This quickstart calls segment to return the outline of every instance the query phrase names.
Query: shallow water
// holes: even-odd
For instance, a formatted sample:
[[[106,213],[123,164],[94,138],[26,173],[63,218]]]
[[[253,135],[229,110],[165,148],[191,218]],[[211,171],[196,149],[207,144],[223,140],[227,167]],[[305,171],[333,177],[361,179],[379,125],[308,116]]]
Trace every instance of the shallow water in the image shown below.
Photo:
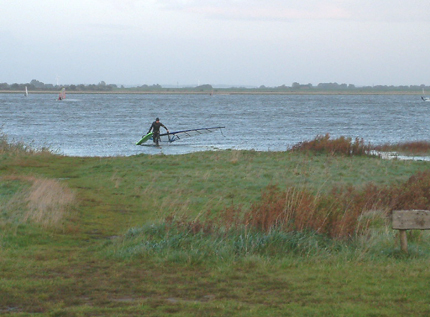
[[[57,101],[54,94],[30,94],[27,98],[19,94],[0,94],[0,117],[2,130],[11,140],[28,142],[36,147],[47,146],[62,154],[76,156],[126,156],[146,153],[182,154],[206,150],[229,149],[252,149],[260,151],[283,151],[295,144],[328,133],[334,138],[340,136],[361,138],[375,145],[390,142],[430,140],[429,103],[423,102],[419,96],[399,95],[215,95],[188,95],[88,94],[68,95],[66,100]],[[226,126],[222,131],[180,140],[158,148],[150,146],[135,146],[136,142],[145,134],[157,116],[171,131],[218,126]]]

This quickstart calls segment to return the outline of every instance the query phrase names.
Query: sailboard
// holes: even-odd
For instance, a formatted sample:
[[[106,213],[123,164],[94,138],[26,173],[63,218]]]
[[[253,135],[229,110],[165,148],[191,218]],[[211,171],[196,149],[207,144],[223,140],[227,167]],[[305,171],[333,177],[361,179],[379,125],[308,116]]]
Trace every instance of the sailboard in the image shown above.
[[[28,97],[28,90],[26,85],[25,87],[25,91],[24,96],[27,97]]]
[[[140,139],[136,144],[137,145],[141,145],[150,139],[152,139],[152,137],[153,133],[151,132],[147,134]]]
[[[62,88],[59,94],[58,100],[62,100],[66,98],[66,95],[65,88]]]
[[[226,127],[212,127],[208,128],[203,128],[183,130],[172,132],[160,134],[160,141],[164,143],[166,142],[171,143],[184,138],[189,137],[195,136],[203,134],[212,133],[219,130],[219,132],[220,130]],[[152,133],[148,133],[150,134],[145,135],[141,140],[136,143],[136,145],[143,145],[146,141],[151,140],[152,140]]]

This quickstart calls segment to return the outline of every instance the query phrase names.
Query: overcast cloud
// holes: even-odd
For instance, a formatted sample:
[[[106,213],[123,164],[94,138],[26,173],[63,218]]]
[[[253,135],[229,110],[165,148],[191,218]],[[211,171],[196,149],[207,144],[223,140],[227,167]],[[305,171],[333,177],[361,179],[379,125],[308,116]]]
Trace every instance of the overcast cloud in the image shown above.
[[[0,44],[0,82],[15,83],[26,83],[34,79],[47,83],[74,84],[96,84],[101,81],[121,85],[161,84],[182,85],[213,84],[268,86],[290,85],[294,82],[307,83],[333,82],[361,85],[430,85],[428,65],[430,48],[430,0],[302,0],[298,1],[278,0],[75,0],[0,0]]]

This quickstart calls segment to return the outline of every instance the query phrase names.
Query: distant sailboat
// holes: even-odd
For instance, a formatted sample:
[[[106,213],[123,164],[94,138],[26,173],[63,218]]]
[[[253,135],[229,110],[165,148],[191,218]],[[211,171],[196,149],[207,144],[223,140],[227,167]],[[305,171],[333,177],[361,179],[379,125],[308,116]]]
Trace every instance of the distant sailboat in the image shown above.
[[[25,87],[25,91],[24,96],[27,97],[28,97],[28,90],[26,85]]]
[[[65,88],[62,88],[62,89],[59,94],[58,100],[62,100],[66,98]]]

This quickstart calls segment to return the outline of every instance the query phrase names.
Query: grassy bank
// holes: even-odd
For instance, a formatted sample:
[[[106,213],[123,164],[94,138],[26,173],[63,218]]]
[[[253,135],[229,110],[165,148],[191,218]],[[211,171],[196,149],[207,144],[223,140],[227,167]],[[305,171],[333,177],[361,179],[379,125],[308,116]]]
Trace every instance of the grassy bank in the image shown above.
[[[425,315],[430,313],[427,280],[430,276],[429,234],[421,231],[408,232],[409,254],[400,253],[397,232],[391,230],[388,215],[393,208],[429,208],[429,162],[417,161],[385,160],[346,149],[346,154],[337,153],[343,142],[323,146],[329,151],[313,152],[308,143],[287,152],[228,151],[198,153],[174,156],[148,155],[109,158],[56,156],[45,149],[32,149],[22,144],[9,144],[3,135],[0,146],[0,313],[21,316],[37,313],[48,316],[157,316],[169,314],[180,316],[241,316],[352,315],[356,316]],[[365,145],[357,141],[355,150]]]

